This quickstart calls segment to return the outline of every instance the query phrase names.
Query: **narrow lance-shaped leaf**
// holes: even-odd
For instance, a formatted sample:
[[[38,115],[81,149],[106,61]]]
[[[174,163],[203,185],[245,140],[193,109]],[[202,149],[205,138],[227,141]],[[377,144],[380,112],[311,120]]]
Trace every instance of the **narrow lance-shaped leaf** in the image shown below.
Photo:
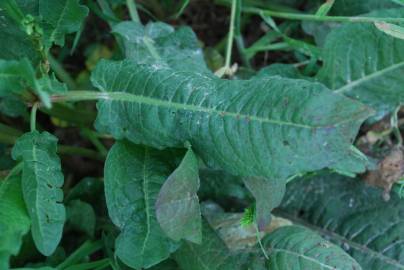
[[[333,30],[327,37],[325,45],[323,58],[324,64],[317,77],[329,87],[339,93],[341,93],[358,100],[380,111],[393,109],[397,106],[404,102],[404,78],[402,75],[404,72],[404,40],[398,39],[388,35],[380,31],[372,24],[358,24],[347,24]],[[404,17],[404,8],[385,10],[369,13],[369,16],[382,17]]]
[[[204,73],[177,71],[163,64],[143,65],[129,61],[117,62],[102,61],[92,75],[92,83],[106,95],[102,96],[108,100],[99,101],[96,128],[101,132],[108,132],[118,139],[125,138],[133,142],[160,148],[173,147],[182,147],[186,141],[190,142],[196,153],[211,167],[220,167],[236,175],[253,175],[281,179],[302,171],[312,171],[326,167],[339,168],[342,162],[354,159],[351,144],[361,122],[369,116],[370,110],[359,103],[339,95],[335,95],[322,85],[302,80],[296,80],[277,77],[262,79],[241,81],[237,80],[224,80]],[[365,169],[362,162],[359,170]]]
[[[260,177],[246,177],[243,179],[246,186],[254,196],[256,200],[256,220],[259,230],[263,230],[271,221],[271,211],[281,203],[283,197],[285,192],[286,182],[284,181],[276,181],[272,179],[268,179]]]
[[[343,250],[339,247],[325,240],[315,233],[303,227],[297,226],[285,226],[274,231],[262,240],[264,248],[268,250],[269,261],[267,264],[267,269],[274,270],[304,270],[308,269],[313,270],[360,270],[361,266]]]
[[[199,177],[198,172],[199,166],[197,158],[191,149],[189,149],[178,168],[171,174],[165,182],[160,191],[156,203],[156,211],[157,219],[166,235],[176,241],[183,239],[200,244],[202,240],[202,225],[201,214],[197,192],[199,188]]]
[[[9,269],[9,260],[10,256],[18,254],[22,243],[23,236],[29,232],[30,226],[30,220],[25,207],[22,195],[21,180],[21,176],[12,176],[5,180],[1,181],[0,192],[0,226],[1,230],[0,237],[0,269]]]
[[[382,22],[378,23],[375,23],[375,26],[381,31],[393,37],[401,39],[404,39],[404,28],[400,26],[388,23]]]
[[[61,169],[60,160],[56,153],[57,151],[57,138],[46,132],[40,133],[37,131],[32,131],[21,136],[17,141],[12,151],[12,155],[15,160],[20,160],[23,162],[22,185],[24,200],[30,217],[32,221],[32,235],[36,246],[41,253],[47,256],[52,254],[61,240],[66,215],[63,203],[63,192],[61,189],[64,179]]]
[[[298,223],[308,226],[322,235],[327,239],[339,245],[360,263],[363,269],[380,270],[393,270],[404,269],[404,202],[396,194],[392,194],[389,202],[383,201],[382,190],[368,186],[362,180],[344,177],[336,174],[323,174],[316,176],[306,177],[294,180],[288,186],[284,201],[275,214],[280,215]]]
[[[114,224],[122,231],[115,242],[116,254],[125,264],[136,269],[147,268],[152,266],[166,259],[175,246],[164,234],[156,220],[155,211],[156,198],[161,187],[166,179],[172,171],[167,160],[172,159],[168,152],[160,151],[145,147],[132,144],[128,142],[118,141],[112,148],[109,153],[106,161],[104,173],[105,193],[109,216]]]

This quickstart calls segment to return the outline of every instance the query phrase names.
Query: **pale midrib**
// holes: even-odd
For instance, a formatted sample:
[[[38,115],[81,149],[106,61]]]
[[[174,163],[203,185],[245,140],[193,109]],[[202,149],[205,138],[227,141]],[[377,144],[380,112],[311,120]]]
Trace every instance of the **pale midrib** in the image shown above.
[[[223,117],[231,117],[239,120],[243,119],[247,121],[253,121],[283,126],[288,126],[308,129],[325,128],[336,127],[343,124],[355,121],[357,119],[351,118],[347,118],[347,119],[336,124],[332,124],[321,126],[313,126],[278,120],[271,119],[257,116],[241,114],[232,112],[216,110],[217,109],[204,107],[188,104],[183,104],[170,101],[153,98],[129,93],[125,92],[104,92],[102,93],[98,93],[98,99],[110,100],[115,101],[129,102],[140,103],[153,106],[171,108],[178,110],[186,110],[196,112],[203,112],[203,113],[219,115]]]
[[[37,158],[36,147],[34,143],[32,146],[33,161],[34,177],[36,178],[38,175],[38,167],[37,169],[38,162]],[[39,200],[38,195],[39,197],[39,193],[37,190],[35,193],[36,198],[35,201],[35,208],[37,212],[39,208]],[[40,232],[41,237],[43,240],[44,233],[42,224],[43,223],[38,220],[38,229]],[[37,218],[40,215],[36,215]],[[38,185],[38,182],[35,184]]]
[[[321,266],[325,268],[334,270],[339,269],[329,265],[323,263],[319,261],[307,256],[303,254],[298,253],[293,251],[288,250],[279,248],[270,248],[276,252],[280,252],[287,253],[291,255],[297,256],[309,261],[313,262],[320,265]],[[342,268],[341,270],[343,270]]]
[[[58,27],[60,26],[60,22],[61,22],[65,15],[68,4],[68,1],[64,2],[66,3],[62,10],[61,15],[58,20],[55,26],[54,32],[53,30],[51,36],[50,40],[54,40],[55,38],[55,36],[58,31]]]
[[[141,254],[144,254],[145,249],[147,244],[150,233],[150,219],[149,204],[148,199],[149,201],[148,194],[148,185],[146,177],[146,165],[148,152],[147,147],[146,147],[144,151],[144,155],[143,172],[142,186],[144,195],[144,199],[146,216],[146,224],[147,228],[145,237],[143,242]]]
[[[397,269],[404,269],[404,265],[400,263],[400,262],[385,256],[384,255],[365,246],[347,239],[342,236],[318,226],[309,223],[302,219],[278,210],[276,213],[280,216],[286,218],[290,220],[294,223],[300,224],[313,230],[318,232],[323,235],[336,239],[343,243],[347,243],[351,247],[364,253],[371,254],[372,256],[377,258],[388,264],[392,265],[399,268]]]
[[[377,78],[386,74],[386,73],[394,71],[399,68],[404,67],[404,61],[399,63],[398,63],[384,69],[382,69],[367,76],[365,76],[357,80],[351,82],[340,88],[335,90],[336,93],[344,93],[359,85],[367,82],[373,79]]]

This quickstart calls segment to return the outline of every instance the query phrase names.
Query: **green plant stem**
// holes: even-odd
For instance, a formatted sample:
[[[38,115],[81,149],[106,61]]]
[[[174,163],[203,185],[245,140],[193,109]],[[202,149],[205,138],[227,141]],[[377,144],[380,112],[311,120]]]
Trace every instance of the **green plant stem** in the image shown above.
[[[96,133],[90,129],[84,128],[82,130],[83,135],[88,139],[91,141],[91,142],[103,156],[105,156],[107,155],[108,151],[96,135]]]
[[[36,117],[39,104],[39,102],[38,104],[37,102],[33,104],[31,111],[30,123],[30,127],[31,131],[35,131],[36,129]]]
[[[103,161],[105,159],[105,155],[102,154],[90,149],[72,146],[62,145],[58,145],[58,153],[62,155],[77,155],[91,159]],[[0,123],[0,143],[8,144],[10,145],[15,144],[16,140],[23,134],[20,131]]]
[[[93,150],[85,148],[72,146],[64,145],[58,145],[58,153],[62,155],[66,155],[79,156],[95,160],[104,161],[106,156]]]
[[[91,126],[95,119],[96,115],[93,111],[70,107],[65,104],[54,104],[51,109],[46,108],[43,106],[39,108],[41,112],[45,113],[49,115],[78,126]]]
[[[225,63],[225,69],[231,68],[230,67],[232,53],[232,49],[235,31],[234,32],[235,26],[236,12],[237,4],[237,0],[233,0],[232,3],[231,10],[230,25],[228,38],[227,45]]]
[[[390,121],[391,123],[392,130],[397,140],[397,144],[401,146],[403,143],[403,138],[402,138],[400,130],[398,124],[398,113],[400,110],[401,106],[398,106],[394,111]]]
[[[235,34],[234,38],[242,61],[244,65],[248,68],[252,68],[251,67],[248,56],[245,51],[245,46],[243,37],[241,31],[241,20],[242,0],[236,0],[236,6],[235,27]]]
[[[243,12],[252,14],[261,15],[271,16],[277,18],[292,20],[306,21],[323,22],[336,22],[367,23],[383,22],[396,23],[400,23],[404,22],[404,18],[395,18],[387,17],[389,18],[372,17],[368,17],[356,16],[352,17],[344,16],[319,16],[312,14],[291,13],[274,11],[272,10],[263,9],[251,7],[241,8]]]
[[[132,21],[140,23],[140,19],[137,11],[136,4],[134,0],[126,0],[126,4],[129,10],[130,18],[131,16]]]
[[[264,46],[256,46],[246,49],[246,52],[250,55],[255,55],[255,53],[263,51],[283,50],[290,50],[291,48],[289,44],[285,42],[278,42],[280,43],[275,43]]]
[[[268,260],[269,260],[269,257],[262,243],[259,230],[256,222],[254,222],[253,225],[255,229],[256,233],[256,237],[260,247],[263,253],[265,258]]]
[[[106,269],[109,265],[110,267],[110,259],[106,258],[97,261],[85,263],[83,263],[71,266],[65,269],[66,270],[99,270]]]
[[[61,80],[66,83],[69,89],[78,89],[74,80],[70,75],[56,59],[49,53],[48,56],[48,60],[51,68]]]
[[[62,270],[63,270],[79,262],[84,258],[89,255],[101,249],[103,245],[101,241],[91,242],[93,241],[86,241],[77,249],[63,262],[57,266],[57,269]]]

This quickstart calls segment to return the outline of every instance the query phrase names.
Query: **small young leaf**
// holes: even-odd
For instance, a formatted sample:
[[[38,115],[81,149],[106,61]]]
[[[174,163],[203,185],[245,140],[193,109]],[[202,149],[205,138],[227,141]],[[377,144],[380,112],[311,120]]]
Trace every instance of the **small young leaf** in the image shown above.
[[[335,168],[345,161],[351,149],[351,142],[355,136],[361,122],[370,115],[370,110],[361,104],[343,96],[334,94],[322,85],[306,81],[274,77],[268,79],[246,80],[223,80],[211,75],[188,71],[178,71],[163,64],[145,65],[127,61],[120,62],[102,61],[97,67],[92,75],[92,83],[109,98],[99,102],[96,128],[101,132],[112,134],[116,138],[125,138],[135,143],[145,144],[157,148],[182,147],[186,141],[190,142],[196,153],[211,167],[220,167],[233,174],[247,176],[254,175],[277,179],[284,179],[294,174],[305,171],[311,171],[327,167]]]
[[[22,244],[22,237],[29,232],[30,226],[30,220],[25,207],[22,195],[21,180],[21,176],[12,176],[7,179],[2,181],[2,185],[0,187],[0,226],[1,230],[0,237],[0,269],[9,269],[9,258],[13,255],[17,255]]]
[[[326,0],[326,2],[322,4],[318,10],[317,11],[315,15],[318,16],[326,16],[329,12],[333,6],[335,1],[336,0]]]
[[[264,247],[268,250],[269,260],[267,267],[272,270],[292,270],[299,269],[322,270],[330,269],[343,270],[362,270],[359,264],[339,247],[325,240],[315,233],[303,227],[297,226],[285,226],[274,231],[262,240]]]
[[[167,160],[173,159],[169,152],[159,151],[149,148],[132,144],[128,142],[118,141],[111,149],[107,158],[104,171],[105,193],[109,215],[112,221],[121,231],[115,242],[116,254],[125,264],[136,269],[147,268],[152,266],[166,259],[175,246],[164,234],[157,221],[155,214],[155,206],[157,195],[166,178],[170,175],[171,169]]]
[[[199,166],[197,158],[191,149],[189,149],[178,168],[170,175],[163,185],[159,193],[156,203],[156,216],[164,232],[171,238],[176,241],[183,239],[199,244],[202,242],[202,222],[198,196],[196,194],[199,188],[199,177],[198,172]]]
[[[15,160],[20,160],[23,162],[22,185],[24,200],[30,217],[32,221],[32,235],[37,248],[40,252],[46,256],[51,255],[55,250],[61,239],[66,215],[64,207],[62,203],[63,199],[63,192],[60,188],[63,186],[64,178],[61,169],[60,160],[56,153],[57,151],[57,138],[46,132],[40,133],[37,131],[32,131],[21,136],[17,141],[12,151],[12,155]]]
[[[268,179],[260,177],[246,177],[243,179],[246,186],[254,196],[256,200],[256,220],[259,230],[263,230],[271,221],[271,211],[281,203],[283,197],[285,192],[286,182],[284,181],[276,181],[272,179]]]

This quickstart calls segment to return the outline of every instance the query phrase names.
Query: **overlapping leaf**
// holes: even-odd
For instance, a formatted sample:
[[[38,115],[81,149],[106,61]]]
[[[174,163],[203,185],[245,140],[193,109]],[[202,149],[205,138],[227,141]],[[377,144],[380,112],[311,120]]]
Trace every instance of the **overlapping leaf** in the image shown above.
[[[297,226],[285,226],[276,230],[262,240],[264,246],[268,251],[269,260],[266,265],[267,269],[274,270],[326,270],[330,269],[341,270],[361,270],[360,265],[339,247],[325,240],[315,233],[303,227]]]
[[[172,26],[161,22],[154,23],[150,23],[145,26],[139,23],[126,21],[116,25],[113,29],[113,32],[122,38],[124,42],[126,57],[140,63],[155,64],[159,62],[165,63],[178,70],[191,70],[210,73],[204,61],[203,53],[199,46],[198,41],[191,28],[187,27],[181,27],[175,30]]]
[[[107,158],[104,172],[105,182],[105,193],[109,215],[114,224],[122,231],[116,240],[116,254],[124,263],[136,269],[151,267],[167,258],[172,250],[175,246],[164,234],[157,221],[155,211],[155,204],[158,193],[165,180],[171,174],[171,168],[166,160],[175,158],[169,152],[159,151],[125,142],[117,142],[110,151]]]
[[[0,59],[0,98],[9,99],[22,94],[26,91],[33,91],[41,100],[46,107],[51,107],[51,104],[49,95],[52,93],[59,93],[67,91],[66,86],[55,78],[55,76],[45,76],[38,79],[34,68],[27,58],[19,60],[4,60]]]
[[[380,110],[391,109],[404,102],[404,79],[402,75],[404,72],[404,40],[394,38],[380,31],[372,24],[346,24],[334,30],[328,35],[324,50],[324,65],[318,75],[319,79],[332,89],[339,93],[342,93]],[[402,17],[404,14],[404,8],[387,10],[370,13],[369,16],[382,17]]]
[[[35,63],[39,60],[38,49],[48,49],[54,44],[64,46],[65,35],[79,30],[83,22],[89,11],[87,7],[79,3],[79,0],[49,0],[16,1],[4,0],[0,4],[0,39],[8,41],[0,43],[0,58],[7,59],[18,59],[27,57]],[[5,7],[10,3],[7,2],[12,2],[13,9],[19,16],[12,16]],[[34,43],[38,41],[46,48],[40,48]],[[35,28],[38,33],[34,36],[30,36]],[[31,16],[30,20],[27,16]]]
[[[23,236],[29,232],[30,226],[30,220],[25,207],[22,194],[21,183],[21,176],[13,176],[1,182],[0,191],[0,246],[0,269],[9,269],[9,257],[13,255],[17,255],[21,246]]]
[[[183,239],[199,244],[202,242],[202,227],[201,214],[197,192],[199,188],[199,177],[198,173],[199,169],[198,159],[190,148],[185,155],[181,163],[178,167],[168,178],[164,183],[158,195],[156,203],[156,213],[157,219],[163,230],[170,238],[176,241]]]
[[[277,214],[288,218],[295,222],[308,226],[321,234],[327,239],[339,245],[360,263],[363,269],[376,270],[391,270],[404,269],[404,206],[403,202],[394,193],[389,202],[385,202],[382,197],[382,190],[366,186],[361,180],[343,177],[335,174],[327,174],[295,180],[289,185],[284,201]]]
[[[182,147],[185,141],[189,141],[198,155],[210,166],[218,166],[236,175],[254,175],[278,178],[284,178],[298,172],[315,170],[327,167],[357,171],[364,170],[363,161],[351,162],[356,157],[351,147],[351,142],[355,136],[360,123],[369,116],[369,109],[358,103],[340,95],[336,95],[323,86],[312,82],[275,77],[258,80],[235,81],[223,80],[205,73],[177,71],[163,64],[145,65],[128,61],[118,62],[102,61],[92,75],[92,83],[104,93],[105,100],[98,103],[98,115],[95,126],[101,132],[108,132],[118,139],[125,138],[135,143],[144,144],[158,148],[175,147]]]
[[[210,226],[204,221],[203,230],[203,241],[201,245],[188,242],[185,243],[172,255],[178,264],[180,269],[185,270],[234,270],[239,269],[240,266],[221,239],[216,234]]]
[[[64,43],[64,35],[75,32],[79,30],[85,18],[89,13],[89,9],[85,6],[80,4],[78,0],[39,0],[39,13],[45,21],[43,24],[45,35],[46,42],[50,44],[54,43],[63,47]]]
[[[256,220],[259,230],[263,230],[271,221],[271,211],[280,204],[284,195],[285,191],[286,183],[281,181],[276,181],[272,179],[268,179],[261,177],[245,177],[243,180],[246,186],[250,191],[253,195],[256,201],[255,210],[256,208]]]
[[[39,56],[36,51],[31,41],[26,33],[23,32],[15,21],[14,21],[9,17],[4,9],[3,10],[0,5],[0,40],[4,41],[0,43],[0,59],[5,59],[9,60],[16,59],[20,59],[26,57],[30,59],[35,63],[39,61]]]
[[[64,178],[61,169],[60,160],[56,153],[57,143],[57,138],[46,132],[40,133],[36,131],[32,131],[21,136],[17,141],[12,151],[12,155],[15,160],[20,160],[23,162],[22,185],[24,200],[30,217],[32,221],[32,235],[36,246],[41,253],[48,256],[54,252],[62,236],[65,219],[65,209],[62,203],[63,199],[63,191],[60,189],[64,182]]]

